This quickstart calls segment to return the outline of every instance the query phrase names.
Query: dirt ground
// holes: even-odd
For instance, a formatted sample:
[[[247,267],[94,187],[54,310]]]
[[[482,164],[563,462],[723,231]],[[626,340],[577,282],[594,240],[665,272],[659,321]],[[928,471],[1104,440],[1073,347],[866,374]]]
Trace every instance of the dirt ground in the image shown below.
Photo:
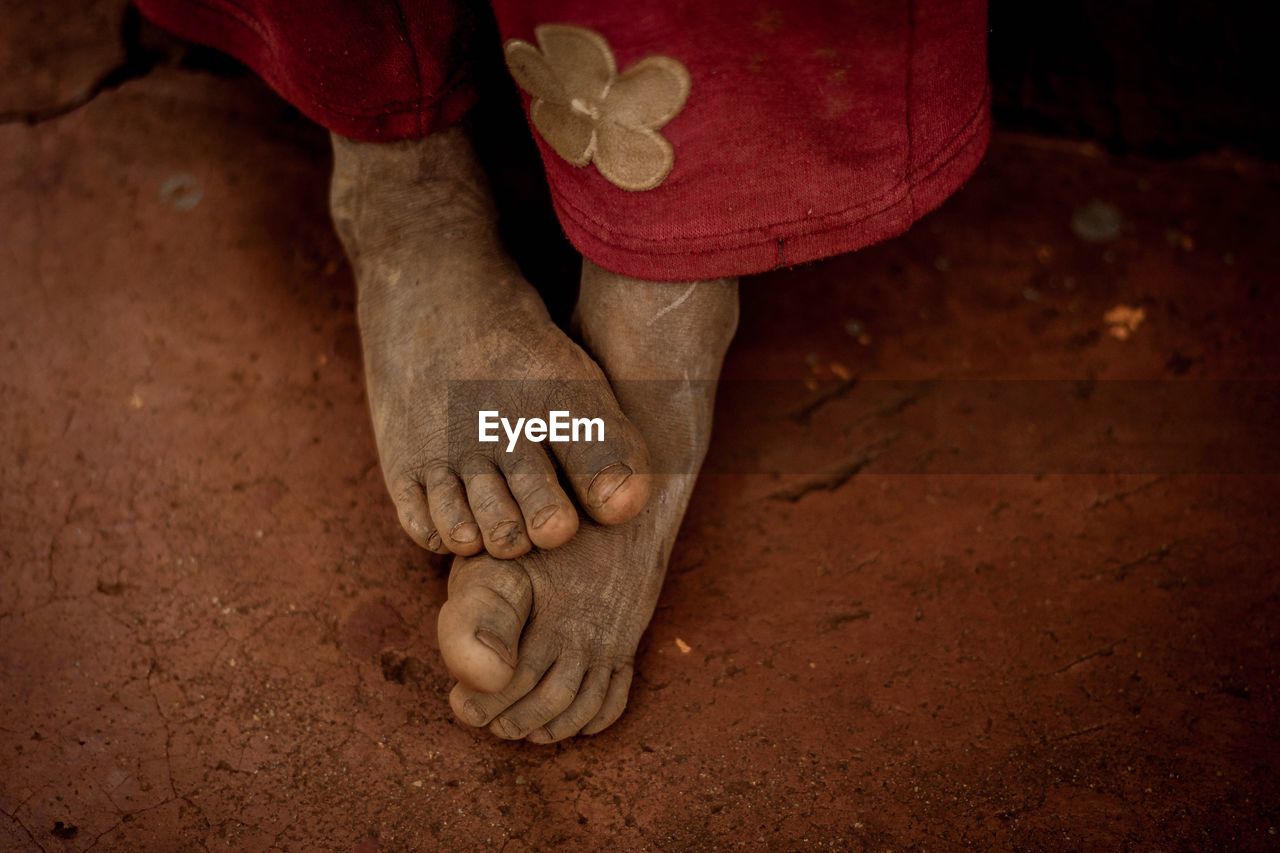
[[[601,736],[550,748],[500,742],[452,721],[434,629],[446,571],[402,536],[380,480],[362,388],[351,279],[325,215],[327,142],[253,81],[164,67],[60,114],[0,124],[0,850],[346,850],[592,848],[1275,849],[1280,843],[1278,480],[1268,422],[1206,404],[1237,453],[1214,457],[1195,417],[1155,423],[1161,452],[1103,441],[1082,471],[1065,463],[1124,407],[1096,411],[1088,390],[1109,380],[1148,380],[1132,387],[1216,388],[1215,379],[1275,380],[1280,373],[1276,167],[1224,156],[1161,164],[1115,159],[1084,146],[1000,135],[972,183],[907,235],[859,254],[750,279],[728,375],[739,382],[722,400],[710,468],[692,502],[624,720]],[[1020,442],[1005,409],[958,403],[944,417],[918,401],[967,379],[1057,380],[1039,387],[1086,389],[1047,412],[1056,456]]]

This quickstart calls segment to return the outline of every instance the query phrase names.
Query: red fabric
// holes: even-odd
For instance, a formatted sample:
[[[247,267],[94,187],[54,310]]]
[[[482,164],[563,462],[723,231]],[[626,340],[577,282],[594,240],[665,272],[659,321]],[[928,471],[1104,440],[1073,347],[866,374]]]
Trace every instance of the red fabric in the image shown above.
[[[367,141],[387,141],[420,137],[458,122],[476,100],[470,72],[473,21],[462,0],[229,0],[135,0],[139,9],[156,23],[182,37],[223,50],[249,65],[272,87],[308,117],[340,135]]]
[[[751,273],[853,250],[901,232],[960,186],[981,159],[989,131],[989,95],[985,65],[986,10],[984,0],[880,0],[874,3],[836,4],[823,0],[685,2],[681,0],[492,0],[502,37],[535,42],[534,27],[545,22],[592,28],[610,43],[620,72],[647,55],[668,55],[686,66],[692,90],[682,111],[660,131],[675,149],[675,168],[655,189],[633,193],[613,186],[592,166],[575,167],[554,153],[536,132],[558,216],[573,245],[599,266],[639,278],[685,280]],[[476,95],[468,85],[466,59],[476,53],[465,17],[453,2],[395,0],[138,0],[145,13],[183,36],[222,48],[244,60],[306,114],[338,133],[366,140],[416,137],[456,121]]]

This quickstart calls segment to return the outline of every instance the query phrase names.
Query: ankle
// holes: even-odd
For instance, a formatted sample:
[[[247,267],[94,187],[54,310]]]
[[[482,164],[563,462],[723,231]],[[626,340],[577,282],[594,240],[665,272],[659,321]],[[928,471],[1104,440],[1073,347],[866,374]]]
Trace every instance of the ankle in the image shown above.
[[[354,261],[359,254],[405,246],[420,252],[424,239],[445,250],[453,245],[475,243],[487,249],[497,246],[496,213],[488,182],[464,131],[453,127],[422,139],[388,143],[364,143],[331,134],[334,156],[330,195],[330,211],[341,240]]]
[[[689,282],[651,282],[610,273],[584,259],[577,318],[589,348],[605,362],[623,362],[629,378],[654,378],[715,379],[738,324],[738,282],[736,278]]]

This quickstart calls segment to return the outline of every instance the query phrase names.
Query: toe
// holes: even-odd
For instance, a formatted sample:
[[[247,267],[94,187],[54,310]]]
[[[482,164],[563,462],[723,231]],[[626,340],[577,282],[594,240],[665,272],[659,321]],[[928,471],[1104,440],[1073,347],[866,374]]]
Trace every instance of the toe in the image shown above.
[[[490,725],[490,731],[496,736],[509,739],[522,738],[558,716],[571,706],[579,692],[586,669],[586,657],[579,654],[565,654],[560,657],[533,690],[499,714]]]
[[[427,498],[423,487],[416,480],[405,478],[392,491],[400,523],[405,531],[416,544],[429,551],[439,554],[448,553],[448,548],[444,544],[430,515]]]
[[[589,735],[597,734],[612,725],[622,714],[626,706],[633,675],[632,665],[624,665],[613,672],[601,709],[581,730],[582,734]]]
[[[511,559],[527,553],[531,547],[520,508],[509,489],[505,478],[493,467],[468,477],[466,486],[468,502],[481,532],[485,548],[489,554],[502,559]]]
[[[448,598],[441,609],[438,620],[439,643],[446,666],[455,679],[472,689],[491,693],[502,690],[512,682],[519,658],[519,641],[532,605],[532,588],[527,575],[518,564],[483,557],[455,559],[450,578]]]
[[[650,494],[649,475],[640,472],[640,468],[633,463],[619,461],[606,464],[595,471],[580,496],[592,517],[603,524],[614,525],[630,520],[642,510]]]
[[[527,739],[533,743],[548,744],[576,735],[589,722],[593,720],[602,708],[610,681],[611,669],[606,665],[592,667],[583,679],[577,695],[569,706],[560,714],[528,734]]]
[[[470,509],[462,483],[456,475],[448,466],[441,464],[428,469],[426,477],[426,494],[432,523],[441,536],[442,544],[450,551],[461,556],[475,555],[484,547],[480,530]]]
[[[513,497],[519,505],[530,539],[539,549],[550,549],[562,545],[571,539],[578,529],[579,520],[571,502],[560,486],[554,467],[542,447],[524,443],[516,454],[503,454],[498,463]]]
[[[556,659],[555,648],[533,641],[525,644],[520,650],[519,660],[512,675],[500,689],[486,691],[480,690],[461,682],[450,692],[450,704],[456,716],[466,724],[478,727],[488,725],[493,719],[519,701],[537,686]]]
[[[584,509],[601,524],[619,524],[637,515],[648,500],[650,492],[648,451],[641,434],[620,409],[603,375],[600,380],[573,384],[574,404],[559,404],[576,418],[588,412],[587,417],[598,419],[604,423],[604,440],[560,442],[551,445],[568,477]]]

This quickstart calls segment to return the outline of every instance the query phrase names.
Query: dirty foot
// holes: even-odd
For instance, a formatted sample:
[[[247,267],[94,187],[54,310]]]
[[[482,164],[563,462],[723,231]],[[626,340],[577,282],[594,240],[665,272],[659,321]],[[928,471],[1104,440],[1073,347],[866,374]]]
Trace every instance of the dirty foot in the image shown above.
[[[648,460],[642,437],[620,409],[605,378],[592,359],[553,324],[541,300],[500,247],[488,186],[462,130],[452,129],[412,143],[364,144],[333,136],[335,160],[331,197],[332,215],[355,271],[368,393],[383,474],[405,531],[421,546],[435,552],[508,558],[565,544],[578,530],[579,518],[542,443],[521,440],[512,452],[500,428],[495,443],[480,442],[479,410],[494,410],[514,424],[519,417],[545,419],[554,411],[602,421],[603,440],[547,444],[582,506],[595,521],[614,525],[636,516],[649,496]]]
[[[484,556],[455,560],[439,622],[439,640],[445,663],[459,682],[449,698],[456,716],[472,726],[486,726],[498,737],[548,743],[578,734],[595,734],[613,723],[625,709],[636,647],[653,613],[672,547],[708,443],[716,378],[737,321],[737,281],[729,280],[677,284],[644,282],[609,274],[586,261],[577,316],[583,340],[613,383],[619,403],[646,439],[653,464],[652,496],[641,514],[626,524],[610,527],[587,523],[570,544],[554,552],[535,552],[517,560],[501,561]]]

